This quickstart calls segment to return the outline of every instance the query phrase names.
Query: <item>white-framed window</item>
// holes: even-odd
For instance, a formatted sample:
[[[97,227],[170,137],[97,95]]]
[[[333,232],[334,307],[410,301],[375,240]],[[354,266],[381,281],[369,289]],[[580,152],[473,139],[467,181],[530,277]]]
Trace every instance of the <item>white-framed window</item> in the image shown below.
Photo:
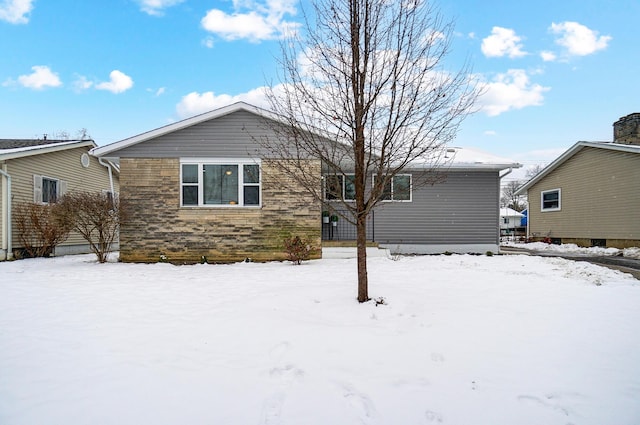
[[[412,178],[411,174],[397,174],[385,184],[381,200],[387,202],[412,202]],[[373,176],[375,185],[375,180],[376,176]]]
[[[557,189],[547,190],[541,192],[541,211],[545,212],[552,211],[556,211],[561,210],[561,189]]]
[[[182,159],[181,163],[180,176],[181,181],[180,206],[237,207],[259,207],[261,203],[261,183],[260,162],[256,160],[222,160]]]
[[[34,198],[33,196],[34,203],[42,203],[47,204],[56,203],[66,191],[67,183],[63,180],[40,175],[33,175],[33,182],[34,192],[33,190]]]
[[[325,183],[325,200],[329,201],[334,200],[355,201],[355,176],[352,174],[341,175],[331,174],[327,174],[324,179]]]

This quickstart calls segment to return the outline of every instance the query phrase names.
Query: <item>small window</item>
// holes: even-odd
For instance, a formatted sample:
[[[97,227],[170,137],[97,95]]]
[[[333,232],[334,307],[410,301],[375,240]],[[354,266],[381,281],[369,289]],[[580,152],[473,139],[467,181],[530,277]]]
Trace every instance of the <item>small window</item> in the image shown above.
[[[559,189],[550,190],[541,192],[541,211],[556,211],[561,209],[561,190]]]
[[[330,175],[325,175],[325,200],[334,200],[355,201],[355,176],[351,174],[343,175],[337,175],[334,174]]]
[[[381,198],[382,201],[409,202],[411,201],[412,184],[411,175],[409,174],[398,174],[388,181],[385,185]],[[374,184],[375,182],[375,176],[374,177]]]
[[[261,189],[260,176],[260,166],[254,162],[250,163],[236,162],[214,163],[213,161],[208,163],[195,163],[185,162],[181,164],[181,206],[259,206]]]
[[[58,181],[53,179],[45,178],[43,176],[42,183],[42,203],[56,203],[58,196]]]
[[[39,175],[33,175],[34,203],[43,203],[47,204],[56,203],[66,191],[66,182],[62,180],[52,178]]]

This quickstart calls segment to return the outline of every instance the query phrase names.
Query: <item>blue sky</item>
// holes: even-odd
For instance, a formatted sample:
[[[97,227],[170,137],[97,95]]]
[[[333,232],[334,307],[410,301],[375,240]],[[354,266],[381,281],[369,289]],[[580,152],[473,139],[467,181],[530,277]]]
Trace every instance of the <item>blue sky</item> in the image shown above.
[[[291,0],[120,0],[98,1],[56,0],[0,0],[0,138],[30,138],[66,132],[73,137],[84,127],[100,146],[239,100],[266,106],[258,88],[275,81],[281,32],[301,23],[300,2]],[[486,89],[478,104],[480,111],[464,121],[454,145],[479,149],[523,163],[525,167],[548,163],[578,140],[612,140],[612,123],[622,116],[640,110],[640,29],[638,22],[640,3],[636,0],[547,0],[524,2],[509,0],[454,0],[438,3],[445,17],[456,19],[453,51],[444,64],[454,70],[467,58]]]

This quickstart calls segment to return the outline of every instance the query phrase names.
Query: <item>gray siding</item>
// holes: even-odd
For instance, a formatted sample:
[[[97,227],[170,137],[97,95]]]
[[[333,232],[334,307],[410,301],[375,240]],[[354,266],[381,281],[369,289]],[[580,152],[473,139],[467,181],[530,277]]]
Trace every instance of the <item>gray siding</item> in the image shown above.
[[[426,186],[413,188],[412,202],[382,202],[375,210],[368,222],[368,238],[384,245],[403,244],[450,245],[470,245],[499,244],[499,179],[498,172],[449,172],[444,182]],[[355,238],[355,229],[343,219],[333,233],[334,239]]]
[[[238,111],[233,113],[210,120],[121,149],[113,154],[125,158],[168,158],[191,157],[238,158],[251,157],[265,157],[258,141],[268,137],[276,137],[270,126],[276,124],[247,111]]]
[[[498,173],[463,172],[465,173],[452,172],[448,174],[445,182],[413,189],[412,202],[392,203],[382,203],[375,213],[375,233],[376,241],[387,244],[399,243],[408,244],[475,244],[498,243],[499,209],[499,186]]]

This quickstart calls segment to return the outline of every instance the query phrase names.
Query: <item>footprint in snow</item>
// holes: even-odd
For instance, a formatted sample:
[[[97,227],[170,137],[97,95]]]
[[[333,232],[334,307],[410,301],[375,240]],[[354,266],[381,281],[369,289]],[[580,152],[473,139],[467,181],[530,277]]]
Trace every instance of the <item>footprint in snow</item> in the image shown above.
[[[442,423],[443,421],[442,415],[439,413],[431,410],[427,410],[425,413],[425,418],[428,423]]]
[[[343,392],[343,396],[349,404],[358,414],[361,424],[369,424],[373,418],[375,411],[373,403],[367,395],[355,389],[352,385],[343,383],[341,385]]]

